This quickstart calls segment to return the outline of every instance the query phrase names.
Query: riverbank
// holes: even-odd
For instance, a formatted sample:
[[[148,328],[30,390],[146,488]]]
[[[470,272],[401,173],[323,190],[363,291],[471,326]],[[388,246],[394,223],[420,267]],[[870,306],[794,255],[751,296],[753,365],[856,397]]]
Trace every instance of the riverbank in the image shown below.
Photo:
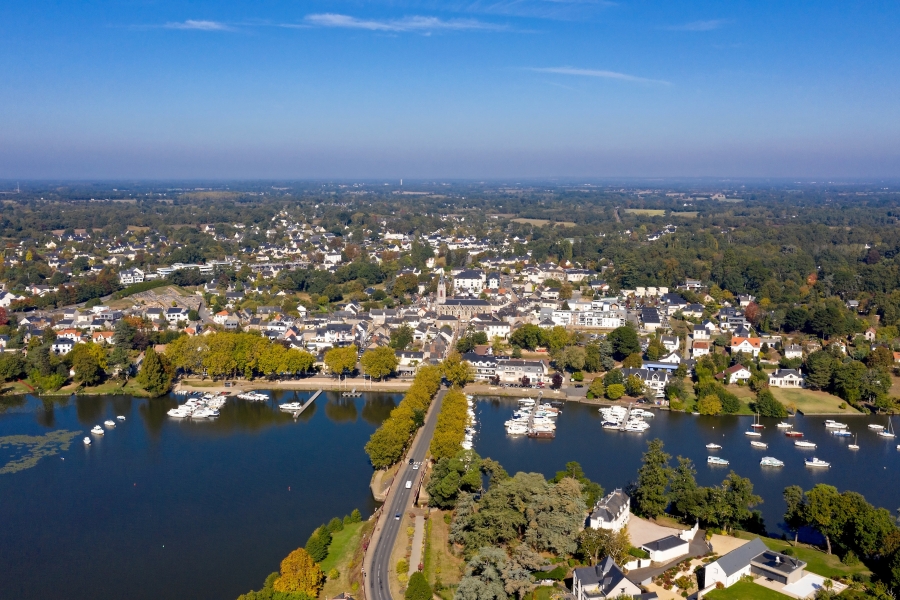
[[[412,380],[395,380],[379,382],[348,380],[341,381],[328,377],[311,377],[306,379],[272,381],[263,379],[253,380],[234,380],[222,381],[194,379],[183,379],[176,382],[172,389],[176,391],[182,390],[204,392],[239,392],[251,390],[306,390],[313,391],[317,390],[349,392],[354,389],[358,392],[405,392],[412,384]]]

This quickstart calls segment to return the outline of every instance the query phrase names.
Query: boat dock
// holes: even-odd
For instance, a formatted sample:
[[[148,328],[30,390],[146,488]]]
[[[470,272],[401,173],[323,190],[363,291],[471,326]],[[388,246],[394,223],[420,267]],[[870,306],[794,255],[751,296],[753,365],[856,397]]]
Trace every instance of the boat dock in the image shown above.
[[[323,391],[324,390],[320,389],[314,393],[302,406],[294,415],[296,417],[300,415],[306,408],[314,402]]]
[[[632,411],[633,403],[629,403],[625,416],[625,417],[621,422],[619,426],[619,431],[625,431],[628,422],[631,416]]]
[[[354,387],[351,392],[342,392],[342,397],[358,397],[362,395],[362,393],[356,391],[358,390]]]

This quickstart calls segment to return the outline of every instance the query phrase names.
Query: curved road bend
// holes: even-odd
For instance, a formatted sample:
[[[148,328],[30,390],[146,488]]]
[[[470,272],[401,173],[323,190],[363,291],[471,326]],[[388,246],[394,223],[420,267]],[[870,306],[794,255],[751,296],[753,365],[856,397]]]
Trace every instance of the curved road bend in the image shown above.
[[[418,463],[425,460],[435,429],[437,420],[446,390],[442,389],[437,393],[429,411],[425,422],[395,477],[389,494],[383,507],[382,514],[377,525],[381,529],[372,549],[365,583],[367,600],[392,600],[388,579],[392,551],[397,537],[401,529],[403,515],[410,506],[414,493],[417,489],[422,469],[416,470],[409,463],[409,458]],[[406,489],[406,481],[413,481],[412,489]],[[394,518],[399,512],[401,520]]]

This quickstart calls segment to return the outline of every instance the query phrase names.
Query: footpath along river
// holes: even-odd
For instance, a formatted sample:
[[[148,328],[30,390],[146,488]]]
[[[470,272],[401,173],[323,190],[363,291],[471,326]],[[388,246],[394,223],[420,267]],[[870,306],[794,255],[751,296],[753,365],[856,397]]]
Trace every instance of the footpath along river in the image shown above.
[[[561,405],[562,413],[557,420],[556,438],[551,440],[507,436],[503,425],[517,406],[515,398],[479,397],[476,406],[478,431],[474,446],[479,455],[499,461],[508,472],[539,472],[550,478],[569,461],[578,461],[589,478],[599,483],[608,491],[635,481],[648,440],[662,439],[675,467],[679,455],[694,460],[699,485],[718,485],[731,470],[753,481],[754,491],[765,500],[757,509],[761,511],[768,531],[777,535],[785,531],[781,526],[785,507],[782,497],[784,487],[795,484],[808,490],[818,483],[833,485],[841,491],[850,490],[862,493],[873,505],[886,508],[896,516],[900,501],[900,437],[885,440],[867,427],[869,423],[887,424],[887,417],[839,417],[858,438],[859,451],[848,450],[854,437],[835,437],[824,426],[825,417],[805,417],[801,415],[787,420],[806,435],[802,439],[818,444],[816,450],[801,450],[776,426],[780,419],[762,419],[761,438],[751,438],[744,434],[753,422],[753,417],[722,416],[710,417],[654,410],[655,418],[647,419],[650,429],[643,433],[629,433],[601,429],[602,420],[596,406],[572,402]],[[804,459],[813,456],[831,463],[831,469],[806,468]],[[785,462],[783,468],[762,467],[759,463],[763,456],[772,456]],[[715,455],[730,461],[728,466],[707,465],[708,455]],[[768,450],[750,447],[750,439],[757,439],[768,444]],[[704,447],[708,443],[721,444],[722,450],[711,452]],[[900,425],[900,418],[895,418],[894,428]]]
[[[85,397],[46,402],[32,396],[0,399],[0,507],[4,520],[0,532],[0,597],[22,600],[53,598],[111,600],[126,597],[137,600],[184,599],[229,600],[260,585],[290,551],[303,545],[314,528],[334,516],[342,516],[357,508],[368,518],[376,506],[368,486],[373,471],[362,447],[403,395],[368,393],[359,398],[343,398],[336,392],[325,392],[296,420],[276,407],[276,403],[307,399],[313,392],[274,392],[274,400],[264,404],[230,398],[217,420],[195,422],[170,418],[165,412],[177,404],[174,397],[150,401],[123,396]],[[127,418],[101,436],[89,435],[90,428],[120,414]],[[94,441],[87,448],[81,440],[87,435]]]

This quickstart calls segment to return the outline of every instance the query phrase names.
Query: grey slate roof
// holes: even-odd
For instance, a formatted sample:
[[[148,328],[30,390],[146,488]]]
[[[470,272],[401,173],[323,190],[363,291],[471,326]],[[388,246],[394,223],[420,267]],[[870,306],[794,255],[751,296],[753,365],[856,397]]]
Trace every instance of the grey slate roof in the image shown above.
[[[671,535],[664,538],[644,544],[642,547],[650,551],[665,551],[684,545],[688,545],[688,542],[674,535]]]
[[[598,564],[594,566],[575,569],[574,573],[583,586],[589,586],[598,585],[599,589],[598,591],[605,595],[608,595],[619,587],[620,582],[626,578],[620,569],[611,558],[607,557]]]
[[[752,541],[734,550],[723,556],[716,561],[719,567],[729,576],[739,571],[747,566],[755,557],[769,550],[758,536]]]
[[[597,503],[591,517],[601,519],[607,522],[613,521],[630,498],[621,490],[617,489]]]

